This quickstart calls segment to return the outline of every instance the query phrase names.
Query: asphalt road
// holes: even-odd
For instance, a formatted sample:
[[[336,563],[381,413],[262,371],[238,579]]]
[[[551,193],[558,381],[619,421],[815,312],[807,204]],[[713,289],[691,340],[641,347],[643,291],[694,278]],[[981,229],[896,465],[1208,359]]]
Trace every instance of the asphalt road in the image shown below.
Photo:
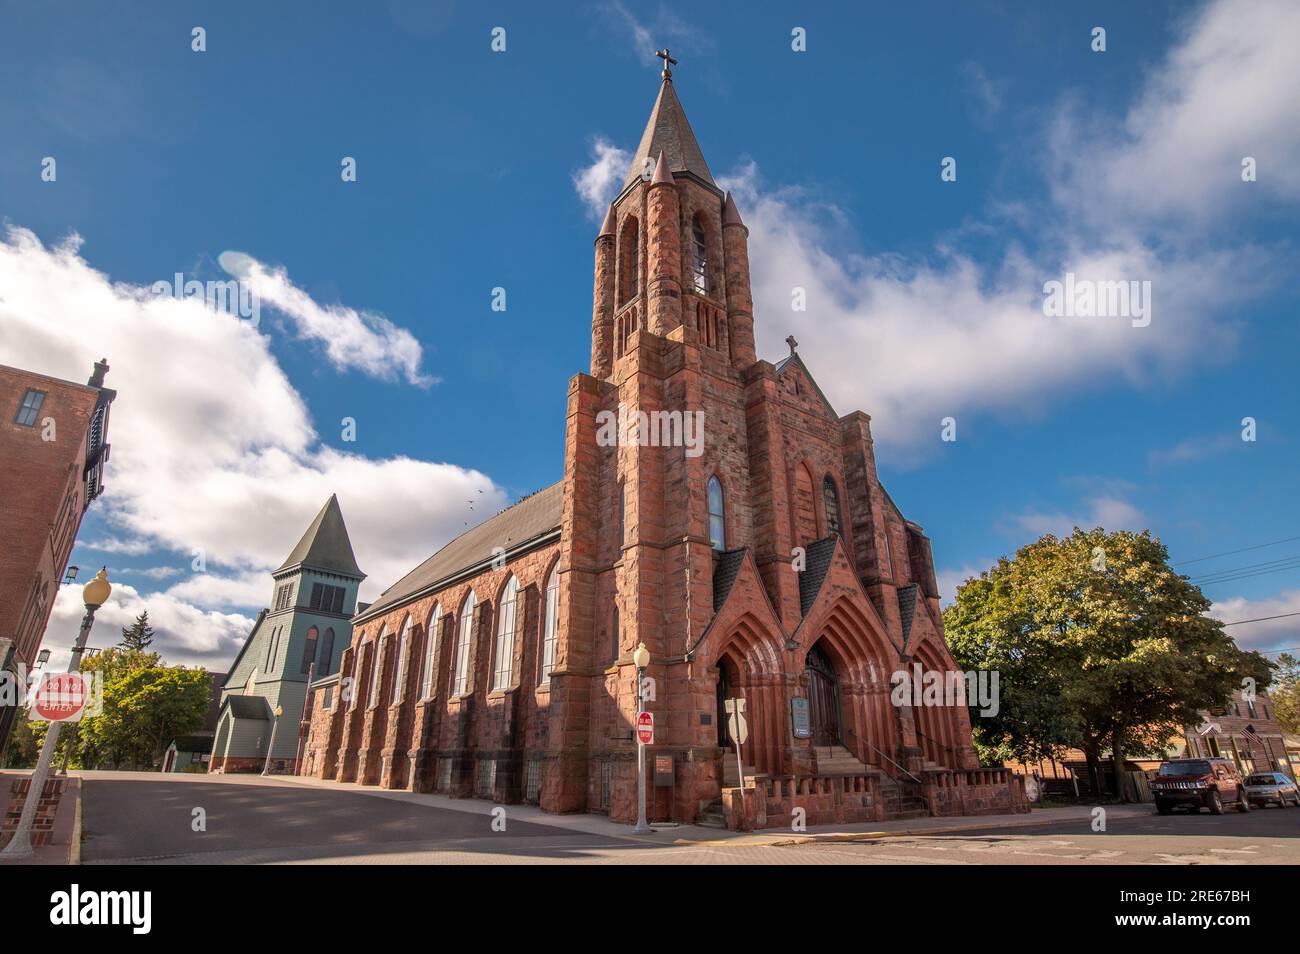
[[[1006,864],[1092,865],[1137,864],[1212,865],[1300,863],[1300,809],[1266,809],[1244,814],[1111,817],[1107,832],[1094,832],[1086,822],[985,829],[955,833],[777,846],[724,840],[671,845],[671,836],[658,841],[512,818],[506,807],[506,831],[493,831],[489,805],[476,804],[482,811],[451,809],[335,788],[322,788],[245,776],[168,776],[138,773],[87,773],[83,778],[83,864],[247,864],[270,863],[433,864],[760,864],[805,865],[881,864],[952,865]],[[195,830],[198,815],[205,830]]]

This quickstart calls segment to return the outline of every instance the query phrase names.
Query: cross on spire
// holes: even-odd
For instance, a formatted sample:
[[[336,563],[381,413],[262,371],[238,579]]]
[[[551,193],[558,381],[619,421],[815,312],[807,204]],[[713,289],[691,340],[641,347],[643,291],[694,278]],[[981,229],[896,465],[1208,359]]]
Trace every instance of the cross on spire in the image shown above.
[[[798,346],[798,342],[793,335],[789,335],[785,340],[790,349],[791,355],[795,354]]]
[[[670,50],[666,47],[662,50],[656,51],[655,55],[664,60],[664,67],[662,75],[665,79],[670,79],[672,74],[671,65],[677,65],[678,61],[670,56]]]

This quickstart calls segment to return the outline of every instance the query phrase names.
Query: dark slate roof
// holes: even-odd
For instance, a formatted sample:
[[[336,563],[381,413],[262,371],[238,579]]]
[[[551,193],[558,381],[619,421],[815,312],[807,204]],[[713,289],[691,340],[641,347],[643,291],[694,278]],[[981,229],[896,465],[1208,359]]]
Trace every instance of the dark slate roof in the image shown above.
[[[829,569],[837,538],[834,535],[809,543],[806,549],[806,568],[800,575],[800,590],[801,614],[806,616],[823,584]]]
[[[202,753],[211,753],[213,745],[213,735],[193,735],[180,737],[173,740],[176,749],[181,752]]]
[[[713,606],[715,614],[723,606],[736,580],[746,552],[745,548],[721,552],[714,568],[713,589]]]
[[[915,583],[897,589],[897,594],[904,646],[910,634],[914,618],[918,587]]]
[[[717,188],[670,79],[664,79],[623,187],[625,188],[636,181],[645,171],[647,158],[657,160],[660,152],[664,152],[670,172],[688,172]]]
[[[563,513],[563,482],[557,482],[517,503],[457,537],[380,595],[364,613],[368,618],[407,600],[421,592],[431,590],[477,564],[491,561],[494,547],[501,547],[508,552],[547,535],[560,527]]]
[[[336,495],[331,495],[307,530],[275,574],[300,565],[358,579],[364,579],[365,575],[357,565]]]
[[[227,703],[234,718],[240,719],[269,720],[270,712],[265,697],[253,695],[232,695],[227,698]]]

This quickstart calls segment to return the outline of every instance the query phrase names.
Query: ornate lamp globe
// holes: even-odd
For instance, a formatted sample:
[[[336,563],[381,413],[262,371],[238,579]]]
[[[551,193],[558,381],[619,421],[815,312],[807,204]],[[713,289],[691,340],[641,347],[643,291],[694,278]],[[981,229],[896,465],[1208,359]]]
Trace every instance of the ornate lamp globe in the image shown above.
[[[638,646],[633,655],[633,660],[636,667],[640,669],[645,669],[649,664],[652,656],[643,641]]]
[[[97,609],[107,601],[113,589],[106,576],[106,568],[101,568],[94,578],[83,587],[83,602],[86,607]]]

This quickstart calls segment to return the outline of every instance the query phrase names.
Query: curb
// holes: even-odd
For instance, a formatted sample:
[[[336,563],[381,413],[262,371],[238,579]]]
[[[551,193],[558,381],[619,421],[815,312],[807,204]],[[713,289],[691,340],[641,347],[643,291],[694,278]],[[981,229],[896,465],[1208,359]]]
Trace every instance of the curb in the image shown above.
[[[793,836],[740,835],[734,838],[693,841],[684,839],[676,840],[673,844],[700,847],[746,846],[787,847],[815,843],[845,843],[880,840],[892,838],[948,834],[981,830],[992,827],[1013,828],[1046,827],[1068,821],[1083,821],[1087,818],[1071,819],[1056,818],[1017,822],[990,823],[986,820],[982,823],[970,823],[945,826],[902,829],[882,831],[816,833]],[[973,821],[988,816],[967,816]]]
[[[68,864],[76,866],[81,865],[81,850],[83,815],[82,793],[83,788],[78,779],[76,798],[74,809],[74,817],[70,843]]]

